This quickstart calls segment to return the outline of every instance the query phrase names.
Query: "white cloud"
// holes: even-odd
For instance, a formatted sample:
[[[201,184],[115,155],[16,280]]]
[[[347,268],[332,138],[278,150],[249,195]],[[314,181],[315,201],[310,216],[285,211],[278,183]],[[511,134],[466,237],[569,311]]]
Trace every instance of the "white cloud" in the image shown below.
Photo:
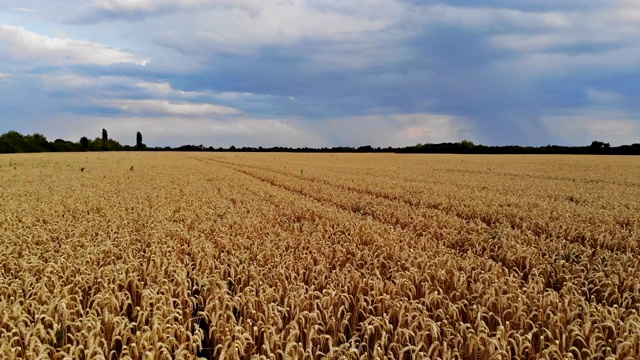
[[[165,82],[143,82],[145,81],[136,83],[137,87],[144,89],[150,92],[155,94],[164,95],[169,94],[175,92],[172,88],[170,84]]]
[[[20,75],[21,78],[28,79],[34,79],[38,81],[42,89],[47,92],[54,92],[64,91],[71,95],[67,98],[58,97],[58,102],[63,103],[67,100],[76,105],[85,106],[95,98],[102,100],[109,99],[118,99],[129,96],[139,96],[139,93],[132,87],[132,83],[140,79],[124,76],[86,76],[71,72],[60,71],[51,73],[27,75]]]
[[[625,46],[627,40],[631,40],[629,34],[625,34],[624,31],[616,31],[615,24],[602,25],[610,27],[611,31],[603,31],[603,29],[589,29],[582,26],[579,26],[560,32],[524,33],[509,33],[496,35],[489,38],[489,42],[497,47],[523,52],[561,52],[570,51],[572,46],[590,46],[592,50],[598,47],[606,48],[606,46]],[[640,29],[635,33],[640,36]],[[627,45],[635,45],[632,41]]]
[[[156,82],[142,81],[138,78],[123,76],[86,76],[70,72],[47,73],[49,74],[28,75],[31,77],[41,80],[45,86],[51,89],[57,89],[92,88],[102,90],[109,87],[117,87],[121,88],[128,87],[135,87],[136,94],[141,89],[149,94],[159,96],[176,95],[186,97],[193,97],[211,94],[208,92],[187,92],[179,90],[174,90],[169,83],[160,81]]]
[[[96,104],[115,108],[130,113],[152,113],[164,115],[202,116],[211,115],[237,115],[242,112],[237,109],[229,107],[204,103],[172,102],[154,99],[136,100],[118,99],[120,100],[97,100]]]
[[[240,92],[228,91],[226,92],[220,92],[216,93],[212,92],[198,92],[199,94],[204,93],[209,94],[214,97],[218,99],[225,100],[247,100],[251,98],[265,98],[267,99],[275,97],[273,95],[261,94],[257,94],[249,92]]]
[[[46,135],[53,138],[58,137],[76,141],[81,137],[90,134],[99,135],[102,128],[106,128],[110,136],[124,144],[133,144],[136,132],[140,131],[143,135],[146,144],[152,146],[178,146],[187,144],[219,147],[238,146],[262,146],[266,147],[279,146],[290,146],[297,147],[310,146],[319,147],[325,144],[324,139],[320,138],[305,128],[303,123],[295,119],[269,119],[239,118],[232,121],[227,121],[216,119],[172,117],[164,117],[158,118],[129,116],[112,118],[79,116],[72,114],[65,114],[63,125],[49,130]]]
[[[0,72],[0,78],[5,78],[10,76],[9,74]]]
[[[631,70],[637,68],[637,65],[640,60],[640,46],[636,47],[625,47],[586,53],[580,53],[570,54],[558,52],[538,52],[529,54],[509,63],[504,65],[503,69],[507,69],[510,67],[509,71],[518,76],[525,75],[532,78],[541,76],[544,77],[563,76],[569,71],[574,71],[578,69],[597,69],[606,68],[609,70]]]
[[[169,0],[96,0],[95,5],[99,8],[112,11],[118,11],[130,13],[139,12],[154,12],[168,8],[191,8],[204,5],[212,2],[207,0],[183,0],[179,1]]]
[[[249,92],[217,92],[209,90],[201,91],[186,91],[174,89],[169,83],[160,81],[154,82],[141,81],[141,82],[136,83],[136,86],[145,90],[150,94],[163,97],[168,97],[188,99],[201,98],[207,98],[225,101],[240,101],[261,100],[274,98],[274,96],[262,94],[257,94]]]
[[[556,33],[550,33],[538,34],[518,34],[514,33],[497,35],[490,38],[490,42],[495,46],[508,49],[524,52],[535,52],[550,49],[557,47],[574,45],[582,41],[581,37],[561,35]]]
[[[264,104],[265,106],[276,97],[245,92],[186,91],[174,89],[170,83],[160,81],[154,82],[141,80],[140,78],[124,76],[95,76],[91,77],[69,72],[60,71],[55,73],[30,75],[17,75],[24,80],[36,80],[38,85],[46,92],[59,94],[56,101],[57,105],[87,108],[94,106],[114,108],[130,114],[156,114],[162,116],[179,115],[193,117],[208,115],[217,115],[234,116],[243,113],[238,109],[248,105]],[[66,96],[60,96],[61,92]]]
[[[374,13],[356,2],[305,1],[299,0],[274,0],[259,2],[248,1],[232,2],[224,6],[212,7],[189,15],[189,25],[185,27],[170,27],[163,35],[156,38],[158,44],[177,49],[183,53],[208,56],[212,54],[226,53],[240,55],[252,55],[267,47],[290,47],[305,41],[327,44],[347,44],[331,50],[323,49],[335,58],[341,57],[346,59],[339,64],[350,64],[359,55],[357,61],[374,61],[385,48],[384,44],[388,44],[397,39],[400,35],[388,28],[401,22],[405,13],[403,7],[394,1],[388,0],[380,0],[370,3],[380,11]],[[319,57],[323,51],[317,50],[313,54]],[[367,50],[365,54],[357,54],[363,50]]]
[[[398,114],[349,117],[324,121],[319,124],[316,129],[327,138],[337,139],[336,145],[353,146],[357,145],[388,146],[406,146],[418,143],[435,143],[459,141],[465,139],[473,140],[473,129],[465,120],[451,115],[431,114],[418,113],[420,114]]]
[[[596,18],[605,19],[613,23],[624,26],[629,25],[637,30],[638,23],[640,20],[640,3],[635,0],[616,0],[611,2],[613,6]]]
[[[627,144],[638,143],[640,138],[640,122],[631,118],[626,114],[614,111],[606,112],[596,112],[591,115],[587,109],[584,115],[570,115],[548,116],[542,119],[543,124],[554,134],[559,137],[562,143],[583,146],[588,145],[595,140],[609,142],[614,146]]]
[[[402,127],[402,133],[407,140],[413,140],[433,143],[440,142],[463,140],[464,137],[470,135],[458,118],[448,115],[424,114],[404,114],[400,115],[394,115],[390,117],[393,121]]]
[[[185,91],[173,89],[170,83],[160,81],[156,82],[141,81],[134,84],[139,88],[143,89],[150,94],[166,97],[169,96],[184,98],[209,97],[213,97],[215,94],[215,92],[209,91]]]
[[[608,91],[599,90],[589,87],[591,88],[587,88],[587,95],[588,99],[594,103],[598,104],[609,105],[614,105],[621,102],[625,100],[625,96],[619,93]]]
[[[164,15],[170,13],[175,15],[176,12],[191,13],[196,11],[200,12],[210,9],[237,9],[252,14],[258,14],[262,10],[264,3],[259,0],[184,0],[180,1],[170,0],[95,0],[93,6],[87,9],[75,20],[81,23],[92,23],[115,19],[124,20],[137,20],[155,15]]]
[[[20,12],[25,12],[29,13],[36,12],[36,10],[34,9],[22,7],[18,7],[18,8],[13,9]]]
[[[63,122],[49,129],[44,133],[49,137],[58,137],[76,141],[81,137],[91,133],[98,136],[102,128],[107,128],[111,137],[125,144],[133,143],[137,131],[142,132],[146,144],[153,146],[177,146],[187,144],[219,147],[238,146],[266,147],[279,146],[293,147],[358,146],[364,145],[379,146],[406,146],[418,143],[457,141],[464,139],[474,140],[471,128],[466,122],[459,118],[447,115],[427,114],[398,114],[387,116],[371,116],[349,117],[311,123],[297,118],[278,118],[262,119],[239,117],[228,118],[220,117],[186,117],[174,116],[158,117],[138,116],[102,117],[65,114]]]
[[[31,76],[41,80],[47,89],[60,89],[62,88],[66,89],[79,88],[94,87],[103,84],[108,77],[87,77],[72,73],[55,73],[49,74],[35,75]]]
[[[476,7],[463,7],[444,5],[432,5],[423,7],[415,15],[416,18],[420,18],[425,24],[446,24],[467,27],[485,29],[504,29],[505,25],[510,28],[525,29],[557,29],[566,27],[572,24],[572,19],[560,12],[529,12],[517,10],[500,8]]]
[[[133,54],[114,48],[92,42],[59,37],[51,37],[31,32],[22,27],[0,24],[0,49],[6,46],[11,54],[17,59],[27,59],[35,62],[59,64],[87,64],[108,65],[120,63],[127,63],[139,65],[146,65],[149,61]]]
[[[595,8],[588,7],[555,13],[558,18],[562,18],[561,26],[542,26],[530,29],[524,28],[515,23],[488,38],[489,43],[497,47],[511,50],[526,54],[527,53],[550,55],[566,55],[575,59],[589,61],[588,56],[603,57],[613,53],[617,56],[635,52],[639,48],[637,39],[640,35],[640,28],[638,24],[640,17],[640,7],[637,2],[619,0],[615,1],[598,3]],[[619,57],[617,63],[622,62],[629,57]],[[588,57],[578,58],[584,54]]]

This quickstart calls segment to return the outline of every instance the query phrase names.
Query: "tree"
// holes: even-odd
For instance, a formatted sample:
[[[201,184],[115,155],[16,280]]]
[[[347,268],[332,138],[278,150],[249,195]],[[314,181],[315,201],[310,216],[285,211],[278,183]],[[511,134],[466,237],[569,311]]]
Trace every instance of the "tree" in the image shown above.
[[[86,150],[89,146],[89,139],[87,137],[83,137],[80,139],[80,143],[81,145],[83,150]]]
[[[24,139],[23,135],[17,132],[12,130],[0,135],[0,153],[18,153],[26,151],[24,144]]]
[[[35,133],[32,135],[27,135],[23,137],[27,149],[25,150],[28,152],[47,152],[53,150],[52,146],[47,140],[45,136],[39,133]]]
[[[124,150],[124,146],[112,139],[108,139],[107,141],[104,141],[100,138],[96,138],[93,140],[89,140],[88,149],[91,151],[119,151]]]
[[[108,135],[106,130],[104,129],[102,129],[102,140],[103,142],[107,142],[108,139]]]
[[[136,147],[138,148],[142,148],[144,147],[142,135],[140,132],[137,132],[136,137]]]
[[[61,139],[57,139],[51,144],[53,151],[60,152],[64,152],[81,151],[84,149],[78,143],[74,143],[70,141],[66,141]]]
[[[468,140],[464,139],[466,140],[462,140],[460,143],[461,146],[467,149],[472,149],[475,145],[472,141]]]
[[[0,152],[5,153],[41,152],[45,152],[53,150],[53,148],[44,135],[37,133],[30,135],[23,136],[23,135],[15,131],[10,131],[0,136]]]

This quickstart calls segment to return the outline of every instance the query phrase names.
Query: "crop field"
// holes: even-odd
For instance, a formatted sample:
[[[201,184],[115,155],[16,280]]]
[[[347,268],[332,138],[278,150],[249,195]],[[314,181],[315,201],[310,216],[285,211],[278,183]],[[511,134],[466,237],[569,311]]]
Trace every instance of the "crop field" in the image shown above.
[[[479,156],[445,155],[217,153],[79,153],[0,156],[0,359],[324,359],[640,359],[640,158],[581,156]]]

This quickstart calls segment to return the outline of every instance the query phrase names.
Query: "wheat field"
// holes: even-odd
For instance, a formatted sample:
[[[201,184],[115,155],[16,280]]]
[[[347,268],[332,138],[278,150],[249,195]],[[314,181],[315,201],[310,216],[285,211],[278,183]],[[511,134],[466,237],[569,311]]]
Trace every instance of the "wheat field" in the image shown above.
[[[406,155],[378,154],[79,153],[0,156],[0,357],[4,359],[440,359],[638,359],[640,355],[640,159],[631,157]]]

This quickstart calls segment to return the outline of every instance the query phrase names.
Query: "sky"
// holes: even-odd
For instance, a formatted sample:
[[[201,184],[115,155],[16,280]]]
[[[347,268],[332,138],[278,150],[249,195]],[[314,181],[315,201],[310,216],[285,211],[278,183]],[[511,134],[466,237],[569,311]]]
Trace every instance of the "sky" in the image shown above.
[[[615,145],[640,143],[640,1],[543,0],[431,1],[405,0],[35,0],[0,0],[0,132],[42,133],[50,140],[100,137],[103,128],[120,143],[134,145],[136,132],[140,130],[148,146],[204,145],[217,147],[240,146],[270,147],[399,146],[467,140],[488,145],[589,145],[594,139]]]

